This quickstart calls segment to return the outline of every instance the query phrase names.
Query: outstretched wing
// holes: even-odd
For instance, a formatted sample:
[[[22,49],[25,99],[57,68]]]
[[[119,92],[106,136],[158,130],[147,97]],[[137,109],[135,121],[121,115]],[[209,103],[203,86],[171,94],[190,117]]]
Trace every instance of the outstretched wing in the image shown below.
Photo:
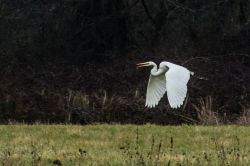
[[[165,73],[166,77],[167,84],[166,82],[167,95],[169,103],[172,108],[176,108],[180,107],[183,103],[185,99],[187,92],[187,84],[190,78],[190,76],[191,72],[185,68],[181,66],[172,64],[174,65],[169,66],[169,70]]]
[[[150,75],[150,76],[147,88],[146,100],[146,104],[145,106],[150,108],[154,107],[158,104],[160,100],[163,96],[166,91],[166,81],[165,74],[161,74],[163,75],[157,76]]]

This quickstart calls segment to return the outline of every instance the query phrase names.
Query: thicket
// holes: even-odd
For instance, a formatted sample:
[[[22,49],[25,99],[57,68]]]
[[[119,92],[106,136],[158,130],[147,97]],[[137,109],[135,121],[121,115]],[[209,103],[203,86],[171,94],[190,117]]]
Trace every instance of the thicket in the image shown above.
[[[246,0],[209,0],[205,1],[193,0],[83,0],[60,0],[42,1],[26,0],[16,1],[0,0],[0,68],[0,118],[3,123],[10,121],[19,121],[32,122],[36,121],[53,122],[89,123],[98,122],[143,123],[149,122],[164,124],[195,123],[212,124],[237,122],[243,124],[249,123],[250,87],[250,2]],[[166,97],[156,109],[149,110],[144,107],[146,88],[149,74],[148,70],[136,70],[135,65],[138,62],[148,61],[152,60],[158,63],[163,60],[180,64],[195,72],[195,76],[190,80],[188,99],[184,107],[179,110],[170,110]]]

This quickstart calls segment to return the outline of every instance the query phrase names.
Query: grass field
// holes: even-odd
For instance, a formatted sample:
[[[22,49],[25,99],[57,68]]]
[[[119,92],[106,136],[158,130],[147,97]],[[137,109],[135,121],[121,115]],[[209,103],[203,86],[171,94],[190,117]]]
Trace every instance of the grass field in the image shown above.
[[[145,125],[141,126],[131,125],[89,125],[85,126],[69,125],[2,125],[0,128],[0,164],[3,165],[106,165],[200,165],[250,165],[250,127],[236,126],[212,126],[208,127],[200,126],[167,126]]]

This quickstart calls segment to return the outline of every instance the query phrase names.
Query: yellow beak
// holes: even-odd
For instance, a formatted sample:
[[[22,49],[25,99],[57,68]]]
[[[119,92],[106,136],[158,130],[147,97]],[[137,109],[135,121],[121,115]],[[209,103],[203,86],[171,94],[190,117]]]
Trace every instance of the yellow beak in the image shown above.
[[[137,69],[142,67],[149,66],[147,62],[143,63],[140,63],[136,64],[137,68]]]

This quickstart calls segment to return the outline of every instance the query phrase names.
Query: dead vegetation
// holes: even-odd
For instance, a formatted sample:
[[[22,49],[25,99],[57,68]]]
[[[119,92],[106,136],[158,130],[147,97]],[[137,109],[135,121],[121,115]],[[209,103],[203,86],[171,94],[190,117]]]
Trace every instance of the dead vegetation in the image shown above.
[[[214,99],[213,100],[212,96],[208,96],[204,98],[200,98],[198,101],[198,105],[193,104],[194,109],[196,110],[197,116],[198,119],[200,124],[205,125],[217,125],[221,123],[219,116],[217,112],[215,112],[216,108],[215,106]]]
[[[250,110],[249,106],[245,107],[243,105],[243,110],[241,114],[237,119],[236,123],[242,125],[250,125]]]

